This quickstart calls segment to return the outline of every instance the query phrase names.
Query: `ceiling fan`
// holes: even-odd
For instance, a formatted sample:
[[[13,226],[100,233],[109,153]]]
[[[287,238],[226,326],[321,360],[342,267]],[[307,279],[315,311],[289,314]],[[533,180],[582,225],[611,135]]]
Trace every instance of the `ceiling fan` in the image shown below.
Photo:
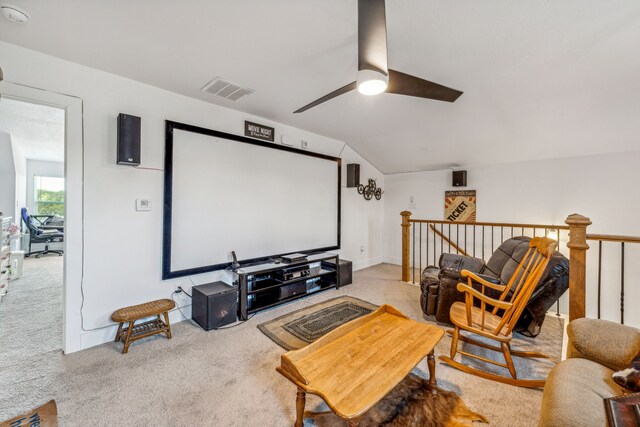
[[[298,109],[293,113],[300,113],[357,88],[360,93],[367,95],[376,95],[384,92],[450,102],[454,102],[463,92],[394,70],[387,67],[387,44],[385,6],[385,0],[358,0],[358,75],[356,80]]]

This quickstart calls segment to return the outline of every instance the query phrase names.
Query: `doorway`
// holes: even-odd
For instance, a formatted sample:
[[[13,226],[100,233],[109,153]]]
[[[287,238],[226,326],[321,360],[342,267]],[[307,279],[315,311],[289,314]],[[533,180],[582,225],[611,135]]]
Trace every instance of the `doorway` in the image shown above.
[[[0,210],[4,227],[2,255],[3,275],[0,284],[0,350],[4,359],[22,363],[30,363],[32,358],[63,350],[63,299],[65,175],[64,159],[65,139],[65,109],[26,101],[5,96],[0,99],[0,170],[3,177],[3,195],[0,199]]]
[[[32,154],[24,154],[31,149],[16,149],[18,160],[13,162],[15,188],[11,196],[15,202],[13,210],[2,214],[12,217],[12,223],[18,225],[23,235],[15,242],[11,242],[13,252],[33,253],[24,260],[22,276],[9,285],[8,297],[0,302],[0,317],[13,293],[20,281],[34,275],[40,276],[40,283],[51,283],[43,279],[43,271],[57,271],[57,286],[43,286],[38,293],[37,285],[28,298],[40,298],[44,304],[56,302],[56,317],[49,325],[42,328],[44,334],[49,333],[48,344],[42,345],[41,349],[51,348],[56,343],[56,349],[68,353],[80,350],[82,335],[81,308],[82,304],[83,226],[83,121],[82,100],[76,97],[4,81],[0,85],[0,103],[12,107],[19,106],[25,109],[40,109],[62,118],[61,130],[57,149],[52,146],[42,147],[39,160]],[[30,214],[40,217],[36,221],[50,233],[61,233],[63,238],[43,241],[33,241],[22,217],[22,207]],[[6,114],[0,114],[0,133],[6,126]],[[16,272],[18,266],[14,259],[12,274]],[[13,138],[9,138],[13,156]],[[46,148],[51,148],[52,152],[42,153]],[[25,318],[27,325],[34,323]],[[11,314],[19,319],[20,314]],[[20,146],[20,140],[15,145]],[[38,311],[38,315],[45,316]]]

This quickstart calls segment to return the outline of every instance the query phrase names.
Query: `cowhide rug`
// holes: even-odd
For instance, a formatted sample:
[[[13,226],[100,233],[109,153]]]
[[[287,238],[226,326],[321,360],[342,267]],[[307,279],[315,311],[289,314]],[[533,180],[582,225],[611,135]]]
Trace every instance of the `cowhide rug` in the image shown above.
[[[468,409],[462,400],[453,392],[439,389],[437,394],[432,394],[428,381],[414,374],[410,374],[383,399],[366,413],[359,423],[359,427],[423,427],[427,426],[444,427],[469,426],[475,421],[488,422],[484,416]],[[331,412],[314,413],[305,411],[305,417],[313,420],[317,427],[343,427],[348,425],[346,421]]]

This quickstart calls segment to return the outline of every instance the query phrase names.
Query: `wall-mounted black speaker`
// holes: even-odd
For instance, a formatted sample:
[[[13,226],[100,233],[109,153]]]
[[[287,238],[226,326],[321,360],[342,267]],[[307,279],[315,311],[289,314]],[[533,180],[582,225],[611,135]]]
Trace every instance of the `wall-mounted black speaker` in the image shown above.
[[[141,138],[141,118],[136,116],[120,113],[117,122],[117,163],[119,164],[136,166],[140,164]]]
[[[351,164],[347,164],[347,183],[346,187],[349,188],[357,187],[360,183],[360,165],[355,163]]]
[[[463,187],[467,185],[467,171],[465,170],[462,170],[458,171],[453,171],[452,176],[452,186],[457,187],[461,186]]]
[[[237,287],[229,286],[222,282],[213,282],[192,287],[192,319],[198,323],[202,328],[208,331],[212,329],[216,329],[222,326],[233,323],[237,320],[238,302],[238,291]]]

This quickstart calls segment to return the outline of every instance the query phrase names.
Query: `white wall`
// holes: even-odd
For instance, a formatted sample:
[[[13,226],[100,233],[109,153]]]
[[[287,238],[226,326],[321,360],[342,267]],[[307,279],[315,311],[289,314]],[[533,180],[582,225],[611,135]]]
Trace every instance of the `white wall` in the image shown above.
[[[161,281],[162,227],[162,172],[116,165],[116,116],[121,112],[142,116],[142,166],[162,169],[164,154],[164,120],[168,119],[241,135],[245,119],[275,126],[277,140],[283,135],[309,141],[309,150],[343,157],[343,166],[351,162],[361,163],[361,182],[374,177],[385,192],[381,201],[366,201],[353,189],[342,188],[342,257],[352,260],[356,269],[381,261],[400,262],[400,211],[408,209],[409,195],[416,199],[415,217],[442,219],[444,190],[450,189],[450,171],[427,172],[384,176],[342,142],[189,98],[103,72],[0,42],[0,56],[6,80],[79,97],[84,100],[84,230],[83,327],[71,328],[67,333],[80,335],[82,348],[112,340],[115,332],[109,317],[116,308],[157,298],[168,298],[177,286],[191,288],[189,278]],[[594,223],[589,231],[616,234],[638,234],[635,218],[640,207],[633,189],[639,177],[640,152],[468,168],[468,188],[478,191],[478,221],[562,223],[568,214],[578,212],[590,217]],[[632,261],[636,255],[627,248],[627,301],[638,300],[638,287],[631,278],[638,277],[640,263]],[[154,209],[150,212],[135,212],[135,198],[151,198]],[[16,188],[26,188],[26,163],[22,172],[16,167]],[[615,304],[616,274],[612,269],[612,282],[607,304]],[[211,279],[211,275],[192,278],[198,284]],[[80,312],[79,305],[66,309],[73,314]],[[593,284],[590,280],[589,291],[593,296]],[[181,306],[189,302],[183,296]]]
[[[35,213],[34,192],[34,176],[57,177],[64,177],[64,162],[59,162],[27,159],[27,168],[26,197],[27,203],[26,205],[30,213]]]
[[[578,213],[589,217],[593,223],[587,232],[607,234],[640,235],[637,218],[640,207],[637,184],[640,180],[640,152],[613,154],[473,167],[468,168],[468,185],[465,189],[477,191],[477,221],[547,224],[563,224],[569,214]],[[400,211],[411,210],[413,218],[443,220],[444,216],[444,191],[457,189],[451,186],[451,170],[389,175],[385,177],[386,190],[385,209],[385,262],[400,263],[401,243]],[[606,296],[603,300],[604,318],[619,320],[620,258],[620,245],[605,245],[603,279]],[[632,301],[640,301],[640,281],[634,279],[640,276],[640,245],[627,244],[625,274],[626,323],[640,324],[640,312],[630,308]],[[588,313],[590,317],[596,317],[597,255],[597,242],[592,242],[588,257]],[[409,197],[414,195],[417,208],[409,210]]]
[[[2,191],[0,191],[0,212],[2,212],[5,217],[13,217],[15,210],[15,169],[10,135],[0,131],[0,182],[2,186]]]
[[[142,167],[162,168],[164,155],[164,120],[172,120],[242,135],[244,119],[276,127],[276,142],[283,133],[296,140],[305,139],[309,144],[309,150],[337,156],[345,143],[190,98],[5,43],[0,41],[0,54],[6,81],[37,87],[82,98],[84,103],[84,228],[83,329],[66,331],[71,334],[80,333],[83,348],[111,340],[116,333],[109,316],[117,308],[158,298],[168,298],[177,286],[191,288],[190,278],[161,281],[162,229],[162,199],[163,175],[162,171],[137,169],[116,164],[116,118],[120,111],[142,117]],[[342,205],[343,257],[353,260],[361,267],[378,262],[382,253],[382,203],[357,198],[345,190]],[[381,174],[354,153],[345,148],[344,158],[359,160],[364,170],[383,184]],[[151,212],[135,212],[134,201],[138,198],[149,198],[154,208]],[[193,277],[194,282],[201,283],[211,277]],[[68,313],[78,312],[81,307],[66,307]],[[360,245],[366,246],[361,254]]]
[[[346,188],[347,164],[352,163],[360,163],[360,183],[366,185],[369,178],[376,179],[376,184],[385,190],[385,176],[377,170],[347,145],[342,152],[342,225],[341,230],[342,236],[342,249],[340,253],[341,258],[352,260],[354,271],[382,262],[384,252],[382,242],[385,215],[384,206],[386,195],[385,193],[380,201],[373,198],[367,202],[363,196],[358,194],[356,188]]]

